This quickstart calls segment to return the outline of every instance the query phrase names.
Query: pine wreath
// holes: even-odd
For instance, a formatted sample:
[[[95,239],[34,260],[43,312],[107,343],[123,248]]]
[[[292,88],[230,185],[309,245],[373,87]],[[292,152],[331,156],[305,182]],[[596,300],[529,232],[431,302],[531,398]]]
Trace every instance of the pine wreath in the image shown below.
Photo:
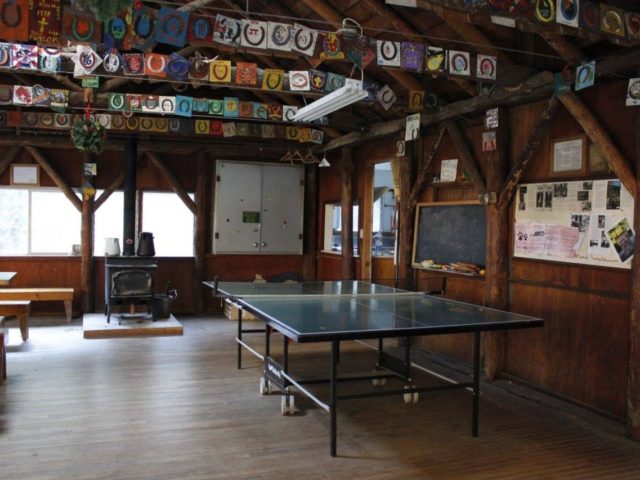
[[[133,0],[77,0],[76,5],[85,11],[90,10],[98,20],[105,22],[111,19],[121,12],[126,9],[131,9],[133,5]]]
[[[100,154],[107,137],[105,128],[93,119],[79,119],[72,125],[71,136],[72,140],[77,149],[95,154]]]

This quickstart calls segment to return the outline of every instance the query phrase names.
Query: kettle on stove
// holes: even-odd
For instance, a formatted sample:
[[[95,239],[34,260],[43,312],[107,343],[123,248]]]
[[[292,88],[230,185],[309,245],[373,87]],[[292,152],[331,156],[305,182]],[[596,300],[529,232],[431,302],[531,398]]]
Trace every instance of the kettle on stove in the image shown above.
[[[139,237],[136,255],[139,256],[150,257],[155,255],[155,249],[154,245],[153,234],[149,232],[141,232]]]

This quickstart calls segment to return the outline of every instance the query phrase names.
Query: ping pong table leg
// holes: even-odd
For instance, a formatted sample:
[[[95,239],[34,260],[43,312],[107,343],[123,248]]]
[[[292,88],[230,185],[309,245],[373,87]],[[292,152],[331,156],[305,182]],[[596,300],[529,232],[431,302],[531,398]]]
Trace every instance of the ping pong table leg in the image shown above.
[[[332,344],[331,366],[330,375],[330,432],[331,438],[330,453],[333,458],[337,455],[337,367],[339,355],[339,341],[333,339]]]
[[[473,377],[473,391],[472,436],[477,438],[478,434],[479,401],[480,394],[479,389],[480,363],[480,348],[481,332],[475,332],[474,337],[474,354]]]
[[[243,311],[240,307],[238,310],[238,326],[237,337],[240,341],[237,345],[237,369],[242,369],[242,344],[240,343],[242,340],[242,325]]]

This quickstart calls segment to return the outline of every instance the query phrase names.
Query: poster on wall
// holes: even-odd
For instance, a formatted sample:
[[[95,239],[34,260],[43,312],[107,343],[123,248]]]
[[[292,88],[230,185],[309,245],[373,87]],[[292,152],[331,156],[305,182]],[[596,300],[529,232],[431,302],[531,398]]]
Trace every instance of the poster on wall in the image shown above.
[[[632,197],[618,179],[564,182],[554,182],[520,185],[517,191],[514,232],[514,256],[518,257],[630,269],[635,243],[635,233],[632,228],[634,216]]]

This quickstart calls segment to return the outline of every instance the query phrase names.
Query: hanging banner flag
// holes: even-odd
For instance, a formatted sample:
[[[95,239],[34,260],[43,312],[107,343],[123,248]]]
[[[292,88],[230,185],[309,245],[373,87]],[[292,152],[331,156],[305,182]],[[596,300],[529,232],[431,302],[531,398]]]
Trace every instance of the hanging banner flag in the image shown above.
[[[144,54],[140,53],[134,53],[130,54],[123,54],[123,69],[124,75],[129,76],[140,76],[144,75],[144,66],[145,68]]]
[[[191,63],[185,58],[175,52],[170,55],[166,66],[166,70],[167,76],[173,79],[182,81],[186,80],[190,67]]]
[[[219,120],[212,120],[214,121],[210,121],[210,135],[217,136],[221,137],[224,136],[224,131],[223,122]]]
[[[102,23],[96,20],[91,14],[73,9],[69,7],[64,7],[62,19],[63,25],[63,32],[62,37],[66,40],[73,43],[96,43],[102,40]]]
[[[602,32],[611,34],[616,36],[623,37],[625,36],[625,29],[624,10],[601,3],[600,6],[600,14],[601,18],[600,29]]]
[[[424,50],[424,45],[418,43],[408,42],[402,42],[401,47],[401,63],[402,67],[409,70],[418,71],[422,70],[423,66]]]
[[[284,75],[284,71],[277,69],[263,69],[263,76],[262,87],[263,89],[280,91],[283,87]]]
[[[215,28],[213,36],[214,42],[237,47],[240,46],[242,27],[241,21],[233,18],[218,14],[216,18]]]
[[[467,52],[452,50],[448,51],[449,61],[449,72],[453,74],[465,76],[470,76],[470,54]]]
[[[299,127],[290,126],[286,128],[286,139],[289,140],[295,140],[297,141],[299,137]]]
[[[575,90],[577,91],[593,86],[595,81],[596,67],[596,61],[590,61],[592,62],[584,63],[577,67],[576,71]]]
[[[412,115],[407,116],[406,120],[405,135],[405,141],[411,141],[420,138],[420,119],[421,117],[420,112]]]
[[[341,37],[336,33],[322,33],[319,35],[320,39],[320,48],[321,50],[319,56],[321,60],[342,60],[345,58],[342,48],[342,44]]]
[[[195,122],[195,134],[204,134],[209,135],[210,133],[210,121],[205,119],[196,119]]]
[[[399,67],[401,64],[401,46],[400,42],[387,41],[381,40],[376,40],[377,50],[377,64],[381,66],[386,66]]]
[[[12,44],[4,42],[0,42],[0,68],[11,68]]]
[[[107,93],[108,98],[107,105],[108,110],[113,111],[121,111],[125,110],[126,100],[125,94],[117,93]]]
[[[238,114],[239,118],[253,118],[254,107],[253,102],[249,101],[240,101],[239,103]]]
[[[230,118],[237,118],[239,114],[239,99],[235,97],[224,97],[223,106],[223,116]]]
[[[74,60],[75,65],[74,72],[74,76],[79,76],[90,75],[102,63],[102,59],[89,45],[79,45],[77,48],[77,56]]]
[[[13,96],[12,103],[15,105],[31,105],[33,96],[32,90],[31,86],[16,85],[13,89]]]
[[[54,0],[30,0],[29,11],[29,40],[45,46],[60,44],[61,18],[61,2]]]
[[[293,117],[294,117],[298,110],[298,106],[292,106],[284,105],[283,108],[283,120],[285,121],[289,121],[289,122],[293,121]]]
[[[215,19],[208,16],[192,15],[189,16],[187,39],[188,43],[201,44],[212,44],[215,26]]]
[[[556,7],[556,21],[557,23],[577,28],[579,25],[579,4],[578,0],[557,0]]]
[[[351,36],[343,38],[343,50],[345,51],[346,57],[360,69],[365,69],[376,57],[376,47],[370,41],[369,37],[364,36],[350,37]]]
[[[235,84],[241,85],[256,86],[258,76],[257,65],[253,63],[237,62],[236,65],[236,77]]]
[[[571,90],[571,82],[562,71],[558,73],[554,74],[554,95],[559,96]]]
[[[29,38],[29,15],[28,0],[0,0],[0,38],[9,41],[27,41]]]
[[[142,112],[149,113],[161,113],[160,106],[160,97],[153,95],[142,95]]]
[[[542,23],[549,23],[554,21],[556,16],[555,7],[555,0],[534,0],[534,15],[536,20]]]
[[[437,47],[427,47],[426,54],[426,70],[432,74],[436,74],[442,72],[446,72],[448,65],[447,52],[445,49]]]
[[[218,116],[222,116],[224,111],[224,109],[223,100],[217,99],[210,99],[209,102],[209,114]]]
[[[0,105],[10,105],[12,104],[13,96],[13,86],[11,85],[4,85],[0,84]]]
[[[43,72],[48,73],[58,73],[61,69],[61,57],[58,48],[44,47],[39,47],[38,52],[38,69]]]
[[[37,70],[38,64],[38,49],[37,45],[12,44],[11,51],[11,67],[15,69],[20,69]]]
[[[496,80],[497,68],[497,58],[494,56],[479,54],[477,55],[476,70],[476,76],[478,79],[489,80]]]
[[[531,3],[531,0],[513,0],[513,4],[510,6],[509,11],[510,14],[516,17],[522,17],[530,19],[533,17],[533,11]]]
[[[273,103],[268,105],[268,118],[272,120],[278,120],[278,121],[282,120],[283,112],[283,107],[281,104],[277,103]]]
[[[636,12],[626,12],[625,14],[626,26],[627,34],[629,38],[634,39],[640,39],[640,13]]]
[[[106,49],[114,48],[121,50],[130,50],[131,48],[130,38],[131,34],[131,27],[130,23],[132,18],[132,14],[131,9],[124,10],[108,21],[104,22],[103,41]]]
[[[142,102],[143,96],[139,94],[125,94],[125,100],[126,104],[125,106],[125,110],[131,112],[142,112]]]
[[[305,143],[310,142],[311,138],[311,128],[299,128],[298,131],[298,141],[301,143]]]
[[[294,24],[290,46],[293,51],[309,56],[313,56],[316,46],[318,31],[296,23]]]
[[[236,126],[235,122],[227,122],[222,124],[223,135],[225,138],[228,137],[234,137],[236,134]]]
[[[32,92],[33,96],[32,101],[32,105],[36,106],[45,107],[50,105],[51,101],[51,97],[49,89],[42,86],[42,85],[37,84],[32,86]]]
[[[231,61],[227,60],[213,60],[209,65],[209,81],[216,83],[230,83],[231,81],[232,68]]]
[[[292,91],[310,91],[310,81],[309,72],[305,70],[306,71],[289,71],[288,77],[289,79],[289,89]]]
[[[160,112],[164,114],[171,114],[175,112],[175,103],[176,105],[175,97],[171,96],[160,96],[159,99],[160,108]]]
[[[186,42],[188,22],[189,22],[189,13],[166,7],[162,7],[159,12],[155,38],[156,42],[167,44],[178,47],[183,47]]]
[[[175,96],[175,114],[180,116],[187,117],[191,117],[193,109],[193,98],[186,96]]]
[[[193,101],[192,112],[198,114],[206,114],[208,113],[209,105],[208,99],[202,98],[194,98]]]
[[[196,56],[190,58],[191,64],[188,74],[188,78],[191,82],[193,86],[197,88],[199,86],[207,82],[209,78],[210,74],[210,65],[201,60],[203,59],[197,51]]]
[[[236,125],[236,135],[239,136],[248,136],[250,135],[250,131],[249,124],[244,122],[237,122]]]
[[[313,91],[324,91],[325,86],[327,77],[326,73],[322,71],[316,70],[310,70],[310,85]]]
[[[144,6],[133,9],[133,21],[130,42],[132,48],[144,52],[151,50],[155,43],[156,30],[158,23],[158,10]]]
[[[627,96],[626,102],[626,106],[636,106],[640,105],[640,78],[633,78],[629,80]]]
[[[102,66],[107,73],[118,73],[122,69],[123,65],[123,57],[117,49],[111,49],[104,53]]]
[[[268,36],[267,47],[270,49],[284,51],[291,51],[291,47],[290,45],[292,33],[292,26],[288,24],[275,22],[268,22]]]
[[[169,57],[165,55],[156,53],[149,53],[145,55],[144,74],[151,77],[160,78],[167,78],[166,69]]]
[[[316,129],[312,129],[311,132],[311,136],[310,141],[317,144],[322,144],[324,136],[324,132],[321,130]]]
[[[263,124],[262,126],[261,137],[264,138],[275,138],[275,129],[273,125],[269,124]]]
[[[335,74],[331,72],[328,72],[325,84],[325,91],[330,92],[334,91],[340,88],[345,85],[345,78],[343,75]]]
[[[579,15],[580,19],[579,22],[580,26],[595,32],[600,32],[600,11],[598,2],[594,0],[583,0],[580,5],[580,10]]]
[[[394,104],[397,98],[395,94],[388,84],[381,88],[377,95],[377,99],[384,109],[387,110]]]
[[[266,49],[267,47],[267,40],[268,26],[267,22],[259,21],[256,20],[242,19],[242,31],[240,45],[247,48]]]
[[[411,111],[418,112],[423,110],[425,91],[409,90],[408,105],[408,110]]]
[[[253,118],[265,120],[268,118],[268,104],[263,103],[259,102],[254,102],[253,105]]]

